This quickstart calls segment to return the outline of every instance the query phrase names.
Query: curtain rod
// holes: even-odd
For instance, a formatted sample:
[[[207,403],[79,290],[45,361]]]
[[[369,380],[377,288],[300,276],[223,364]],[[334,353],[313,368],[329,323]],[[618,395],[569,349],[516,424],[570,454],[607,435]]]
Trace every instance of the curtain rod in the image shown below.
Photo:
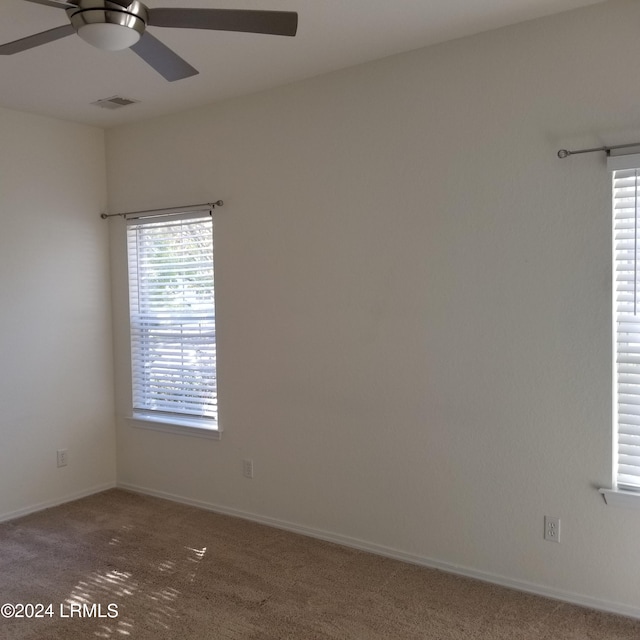
[[[207,203],[162,209],[148,210],[131,212],[110,214],[104,213],[100,214],[101,219],[107,219],[113,217],[123,217],[125,218],[129,216],[136,217],[150,217],[168,215],[174,213],[180,213],[208,208],[213,209],[217,206],[220,207],[224,204],[222,200],[211,203]]]
[[[569,156],[579,154],[597,152],[606,152],[608,156],[611,150],[621,149],[623,148],[640,147],[640,142],[628,144],[609,146],[605,146],[575,150],[560,149],[557,153],[558,158],[563,159]]]

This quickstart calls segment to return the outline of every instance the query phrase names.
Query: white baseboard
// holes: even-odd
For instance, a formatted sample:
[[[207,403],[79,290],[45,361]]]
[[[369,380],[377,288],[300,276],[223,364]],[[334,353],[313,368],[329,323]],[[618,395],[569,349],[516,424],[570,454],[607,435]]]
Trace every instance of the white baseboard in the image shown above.
[[[510,578],[400,551],[395,549],[343,535],[303,526],[286,521],[272,518],[165,492],[125,483],[117,483],[118,488],[138,493],[161,498],[222,514],[233,516],[311,537],[417,565],[440,570],[548,598],[563,602],[638,619],[640,619],[640,608],[595,598],[525,581]]]
[[[82,491],[60,497],[3,514],[0,514],[0,522],[8,521],[49,508],[53,507],[82,498],[116,487],[115,481],[101,485],[97,485],[89,488]]]

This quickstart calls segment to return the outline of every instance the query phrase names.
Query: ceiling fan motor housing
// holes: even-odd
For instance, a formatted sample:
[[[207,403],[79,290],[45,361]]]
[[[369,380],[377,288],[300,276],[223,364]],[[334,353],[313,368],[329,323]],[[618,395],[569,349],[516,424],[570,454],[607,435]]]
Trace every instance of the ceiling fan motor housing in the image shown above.
[[[144,32],[148,21],[148,11],[146,6],[137,0],[128,3],[115,2],[108,0],[77,0],[76,4],[66,9],[68,16],[73,27],[80,36],[95,46],[105,49],[115,50],[127,48],[136,43]],[[121,37],[114,37],[117,31]]]

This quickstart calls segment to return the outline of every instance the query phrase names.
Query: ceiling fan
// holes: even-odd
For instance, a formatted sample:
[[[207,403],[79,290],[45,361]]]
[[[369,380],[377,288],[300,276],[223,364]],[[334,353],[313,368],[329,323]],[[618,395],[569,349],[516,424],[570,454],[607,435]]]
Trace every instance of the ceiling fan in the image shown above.
[[[198,74],[197,70],[146,30],[146,26],[216,30],[294,36],[297,30],[298,15],[294,12],[254,10],[167,8],[150,8],[137,0],[25,0],[30,2],[65,10],[70,23],[11,42],[0,45],[0,55],[12,55],[59,39],[75,33],[92,45],[105,50],[120,50],[129,48],[170,82]]]

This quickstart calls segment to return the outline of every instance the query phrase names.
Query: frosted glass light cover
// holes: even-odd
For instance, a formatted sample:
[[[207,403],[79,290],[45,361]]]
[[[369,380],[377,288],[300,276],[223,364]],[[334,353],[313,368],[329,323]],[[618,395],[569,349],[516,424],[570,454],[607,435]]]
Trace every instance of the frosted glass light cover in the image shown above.
[[[129,27],[112,23],[93,23],[84,25],[78,29],[78,35],[84,40],[90,44],[100,49],[113,51],[122,50],[131,47],[139,41],[141,34],[137,31]]]

